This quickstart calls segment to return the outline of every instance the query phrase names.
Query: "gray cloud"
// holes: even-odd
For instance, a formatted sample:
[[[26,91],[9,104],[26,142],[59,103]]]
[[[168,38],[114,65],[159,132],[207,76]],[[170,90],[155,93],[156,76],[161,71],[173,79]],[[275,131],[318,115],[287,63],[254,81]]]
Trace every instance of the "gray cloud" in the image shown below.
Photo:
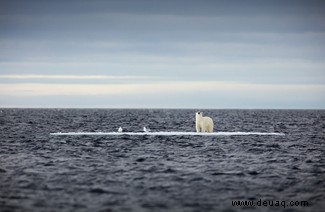
[[[161,81],[207,81],[212,80],[230,82],[302,85],[325,85],[325,3],[321,1],[238,1],[229,3],[229,1],[154,1],[150,0],[128,1],[85,1],[24,1],[8,0],[0,2],[0,75],[8,74],[83,75],[127,76],[145,76],[151,79],[138,81],[142,83]],[[81,79],[0,79],[0,84],[21,83],[51,83],[74,84],[78,83],[89,84],[96,83],[101,84],[132,83],[134,81]],[[260,103],[267,104],[267,98],[260,95],[260,99],[252,99],[251,105],[261,107]],[[246,102],[237,100],[238,105],[247,106]],[[150,98],[142,103],[149,106]],[[302,99],[309,102],[307,93]],[[196,97],[191,99],[189,93],[189,102],[194,102]],[[301,107],[307,106],[300,101]],[[131,103],[137,105],[136,99]],[[293,100],[292,105],[298,103]]]

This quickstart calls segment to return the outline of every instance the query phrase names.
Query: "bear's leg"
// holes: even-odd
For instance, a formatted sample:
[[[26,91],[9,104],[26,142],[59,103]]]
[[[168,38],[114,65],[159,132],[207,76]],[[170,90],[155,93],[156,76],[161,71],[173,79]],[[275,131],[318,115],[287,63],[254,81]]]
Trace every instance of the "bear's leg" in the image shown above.
[[[200,132],[200,128],[197,124],[196,127],[196,132]]]
[[[207,124],[206,126],[205,124],[204,132],[209,133],[213,131],[211,125],[212,124]]]
[[[208,132],[209,126],[205,123],[202,127],[202,132],[204,133]]]
[[[199,127],[199,132],[203,132],[204,130],[203,126],[201,124]]]
[[[213,131],[213,125],[209,125],[208,128],[207,132],[208,131],[210,133],[214,132]]]

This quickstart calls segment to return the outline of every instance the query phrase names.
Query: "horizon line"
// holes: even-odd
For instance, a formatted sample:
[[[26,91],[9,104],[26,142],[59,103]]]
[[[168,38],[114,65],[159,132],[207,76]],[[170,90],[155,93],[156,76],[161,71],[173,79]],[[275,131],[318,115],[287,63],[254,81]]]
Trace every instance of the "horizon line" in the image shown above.
[[[201,109],[208,110],[325,110],[325,108],[265,108],[241,107],[222,107],[218,108],[204,107],[46,107],[30,106],[24,107],[26,106],[0,106],[0,109],[104,109],[102,110],[109,109],[107,110],[112,109],[117,110],[115,109],[127,110],[131,109],[138,110],[151,110],[149,109],[158,110],[170,110],[168,109],[191,110]]]

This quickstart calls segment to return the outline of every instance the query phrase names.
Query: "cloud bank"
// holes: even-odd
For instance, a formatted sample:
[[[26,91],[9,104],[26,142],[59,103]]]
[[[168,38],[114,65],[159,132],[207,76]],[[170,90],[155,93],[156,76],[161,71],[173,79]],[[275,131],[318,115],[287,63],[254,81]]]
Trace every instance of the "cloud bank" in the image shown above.
[[[253,1],[237,2],[221,1],[150,1],[146,0],[134,1],[40,1],[34,0],[28,1],[4,0],[0,4],[0,106],[35,107],[163,107],[258,108],[325,108],[325,88],[325,4],[321,1],[277,1],[267,2]],[[207,104],[198,104],[199,100]]]

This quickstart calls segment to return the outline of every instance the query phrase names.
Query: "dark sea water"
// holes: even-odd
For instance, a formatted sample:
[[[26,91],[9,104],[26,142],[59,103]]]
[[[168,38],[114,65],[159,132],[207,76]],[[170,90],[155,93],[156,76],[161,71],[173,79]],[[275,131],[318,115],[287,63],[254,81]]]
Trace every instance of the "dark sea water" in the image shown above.
[[[325,211],[325,110],[203,110],[204,113],[214,119],[215,131],[234,132],[282,132],[284,136],[265,135],[225,136],[132,136],[128,135],[110,136],[50,136],[51,132],[77,132],[84,131],[91,132],[100,131],[105,132],[116,131],[121,125],[124,130],[134,132],[142,130],[143,126],[149,127],[152,131],[179,131],[190,132],[195,130],[195,110],[162,110],[78,109],[0,109],[0,211],[128,211],[263,211]],[[257,201],[280,202],[285,206],[233,206],[232,201]],[[290,206],[290,201],[308,201],[308,206]]]

